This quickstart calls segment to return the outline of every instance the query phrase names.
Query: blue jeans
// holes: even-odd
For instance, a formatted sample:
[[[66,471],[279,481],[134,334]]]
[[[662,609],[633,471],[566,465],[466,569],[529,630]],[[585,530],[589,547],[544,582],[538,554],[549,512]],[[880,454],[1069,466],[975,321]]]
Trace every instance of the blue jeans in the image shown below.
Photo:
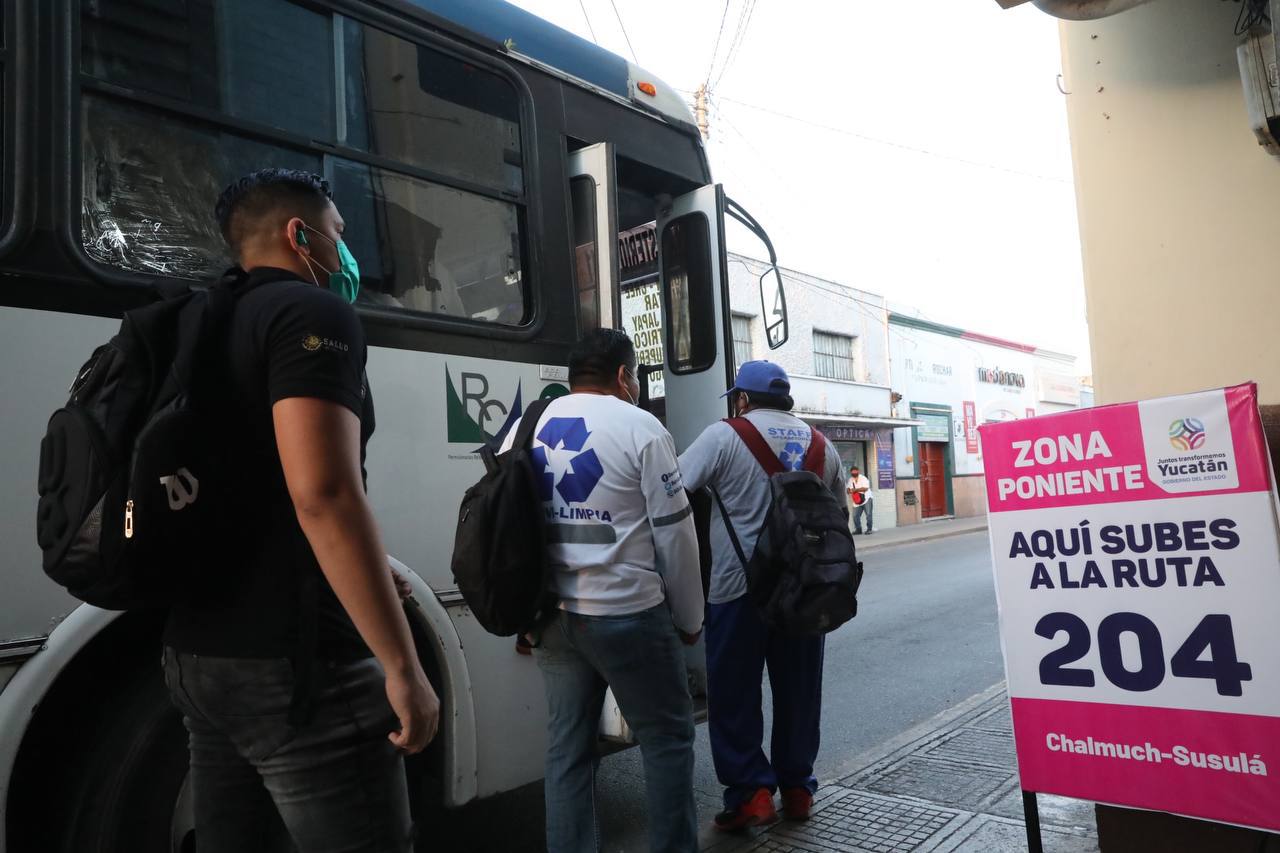
[[[853,521],[854,523],[854,533],[862,533],[862,519],[865,515],[866,523],[866,530],[868,533],[872,531],[873,519],[873,500],[867,499],[861,504],[854,507]]]
[[[200,853],[249,853],[263,849],[286,830],[300,853],[410,853],[412,831],[403,761],[386,736],[399,725],[386,700],[382,667],[372,658],[349,663],[316,662],[314,713],[310,722],[295,728],[288,720],[294,685],[293,666],[288,659],[234,659],[192,655],[164,649],[165,682],[189,732],[190,778],[194,797],[196,833]]]
[[[759,789],[802,787],[813,793],[818,789],[813,770],[820,742],[820,727],[824,636],[787,635],[766,626],[748,595],[729,602],[708,606],[706,628],[710,744],[717,777],[724,787],[725,808],[734,809]],[[762,669],[767,665],[773,701],[773,721],[770,758],[763,753]]]
[[[645,772],[651,850],[655,853],[697,853],[697,817],[692,785],[694,729],[684,653],[666,604],[636,614],[596,617],[560,612],[556,620],[545,629],[535,655],[544,680],[548,709],[548,738],[545,784],[548,853],[595,853],[600,849],[594,799],[594,777],[599,724],[606,688],[611,688],[625,719],[639,741]]]

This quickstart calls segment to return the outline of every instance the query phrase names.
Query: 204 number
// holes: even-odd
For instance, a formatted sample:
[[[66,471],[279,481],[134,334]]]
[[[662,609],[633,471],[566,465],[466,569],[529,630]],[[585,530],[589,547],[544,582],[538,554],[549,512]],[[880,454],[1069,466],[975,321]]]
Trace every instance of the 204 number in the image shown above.
[[[1112,684],[1124,690],[1142,692],[1153,690],[1162,683],[1167,673],[1162,639],[1158,627],[1148,617],[1132,612],[1118,612],[1103,618],[1097,629],[1098,653],[1103,673]],[[1204,617],[1170,659],[1168,670],[1173,677],[1213,679],[1218,695],[1238,697],[1242,695],[1244,682],[1252,680],[1251,666],[1238,659],[1230,615],[1210,614]],[[1064,631],[1068,641],[1042,658],[1039,669],[1042,684],[1081,687],[1095,686],[1095,674],[1092,669],[1067,666],[1083,658],[1090,650],[1093,637],[1088,625],[1076,614],[1054,611],[1041,618],[1034,629],[1036,634],[1051,641]],[[1121,637],[1127,633],[1135,636],[1139,655],[1136,669],[1128,669],[1121,650]]]

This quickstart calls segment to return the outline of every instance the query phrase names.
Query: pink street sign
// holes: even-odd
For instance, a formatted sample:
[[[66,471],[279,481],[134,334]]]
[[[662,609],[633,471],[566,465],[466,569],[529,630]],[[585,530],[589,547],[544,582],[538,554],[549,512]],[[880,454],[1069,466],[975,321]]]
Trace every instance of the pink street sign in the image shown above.
[[[1257,412],[1256,388],[1250,385],[981,426],[1000,623],[1022,788],[1280,831],[1280,654],[1280,543],[1267,447]]]

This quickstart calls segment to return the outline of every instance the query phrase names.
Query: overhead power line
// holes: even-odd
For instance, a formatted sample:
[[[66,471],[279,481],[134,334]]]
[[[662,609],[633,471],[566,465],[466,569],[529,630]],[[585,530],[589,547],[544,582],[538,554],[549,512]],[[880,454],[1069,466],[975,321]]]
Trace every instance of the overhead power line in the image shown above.
[[[579,0],[580,7],[581,9],[593,42],[598,44],[598,41],[588,13],[585,4],[584,0]]]
[[[1067,179],[1014,169],[990,163],[959,157],[861,133],[842,128],[816,122],[766,107],[726,97],[719,97],[718,101],[734,104],[789,120],[801,124],[865,141],[922,155],[930,156],[971,166],[993,170],[1054,183],[1071,184]]]
[[[723,64],[712,85],[712,89],[716,88],[727,73],[738,55],[739,48],[744,40],[753,15],[757,0],[743,0],[743,4],[729,49]]]
[[[718,32],[715,40],[711,57],[704,83],[709,83],[715,67],[721,41],[724,34],[727,17],[731,0],[725,0]]]
[[[633,61],[636,65],[640,64],[621,15],[619,11],[615,0],[610,0],[612,6],[619,24],[621,28]]]

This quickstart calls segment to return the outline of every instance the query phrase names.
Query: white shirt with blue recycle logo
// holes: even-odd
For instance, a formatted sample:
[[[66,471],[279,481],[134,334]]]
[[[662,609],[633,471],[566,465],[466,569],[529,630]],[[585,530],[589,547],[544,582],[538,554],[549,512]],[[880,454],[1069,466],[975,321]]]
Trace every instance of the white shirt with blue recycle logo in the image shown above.
[[[529,448],[543,493],[556,592],[562,609],[582,615],[632,615],[668,601],[676,627],[689,634],[702,629],[704,602],[692,509],[684,490],[672,438],[659,421],[649,413],[612,396],[576,392],[553,400],[540,419]],[[509,450],[520,425],[511,426],[500,450]]]

